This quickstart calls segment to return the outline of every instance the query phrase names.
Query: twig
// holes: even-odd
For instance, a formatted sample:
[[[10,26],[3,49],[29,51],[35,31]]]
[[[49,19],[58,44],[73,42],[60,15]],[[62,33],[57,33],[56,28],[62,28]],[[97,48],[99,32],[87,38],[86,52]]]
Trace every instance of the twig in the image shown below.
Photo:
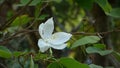
[[[120,66],[120,62],[111,54],[107,56],[107,57],[115,68],[119,68]]]
[[[4,64],[0,63],[0,64],[3,68],[7,68]]]
[[[2,30],[6,28],[8,25],[9,27],[9,23],[10,25],[14,19],[23,12],[26,8],[33,0],[31,0],[19,11],[17,12],[19,13],[17,13],[4,23],[3,27],[0,28],[0,30]]]
[[[5,40],[0,41],[0,44],[5,44],[11,40],[13,39],[21,36],[28,33],[34,32],[38,32],[38,30],[23,30],[19,31],[14,34],[8,38],[4,39]],[[75,32],[70,34],[77,35],[99,35],[97,34],[104,35],[109,34],[115,32],[120,32],[120,30],[111,30],[113,31],[101,32],[90,33],[84,32]],[[18,36],[19,34],[20,36]],[[20,35],[20,34],[21,34],[22,35]]]
[[[33,32],[37,32],[37,30],[22,30],[20,31],[19,31],[15,33],[11,36],[10,37],[5,39],[1,41],[0,40],[0,44],[5,44],[9,41],[20,36],[18,36],[18,35],[22,34],[20,35]]]
[[[102,32],[90,33],[83,32],[79,32],[71,33],[74,35],[99,35],[97,34],[104,35],[109,34],[115,32],[120,32],[120,30],[111,30],[113,31]]]
[[[31,23],[32,24],[25,29],[30,29],[28,28],[33,27],[31,26],[35,24],[34,23],[38,20],[37,19],[40,15],[42,10],[49,5],[48,4],[47,2],[40,10],[38,15],[36,16],[38,17],[35,17],[34,21]]]
[[[21,56],[18,57],[18,62],[22,68],[24,68],[24,65],[21,63],[20,58]]]

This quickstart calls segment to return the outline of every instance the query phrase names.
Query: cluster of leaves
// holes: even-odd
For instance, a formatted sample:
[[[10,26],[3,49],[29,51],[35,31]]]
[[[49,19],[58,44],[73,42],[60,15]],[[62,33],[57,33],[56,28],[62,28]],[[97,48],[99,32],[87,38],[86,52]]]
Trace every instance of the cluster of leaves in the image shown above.
[[[108,1],[109,0],[88,0],[90,1],[84,0],[77,0],[78,3],[82,8],[87,9],[89,8],[90,10],[93,6],[94,1],[96,3],[102,8],[106,15],[117,18],[120,18],[120,13],[119,15],[120,8],[112,8],[112,7]],[[87,1],[87,2],[86,3],[86,1]]]
[[[76,47],[85,45],[90,44],[94,44],[93,46],[90,46],[86,48],[86,51],[88,54],[93,53],[97,53],[103,56],[106,55],[107,55],[113,52],[113,50],[108,50],[104,49],[106,48],[104,44],[95,44],[93,43],[96,43],[101,39],[97,36],[86,36],[82,38],[73,43],[72,47],[70,48],[75,48]],[[86,68],[91,68],[98,67],[96,68],[101,68],[103,67],[92,64],[88,65],[86,64],[80,63],[77,61],[71,58],[61,58],[53,62],[49,65],[48,64],[48,68],[65,68],[63,67],[68,68],[74,68],[72,67],[81,68],[79,67]],[[22,55],[27,55],[29,52],[24,53],[26,52],[13,52],[13,53],[8,49],[3,46],[0,46],[0,57],[8,59],[13,57],[17,57],[17,58]],[[39,55],[40,54],[36,55],[34,59],[38,60],[43,59],[45,59],[49,57],[50,56],[45,55],[44,57],[44,53],[42,56],[41,54]],[[31,59],[30,63],[31,61],[30,66],[32,68],[34,68],[34,63],[33,58],[31,53]]]

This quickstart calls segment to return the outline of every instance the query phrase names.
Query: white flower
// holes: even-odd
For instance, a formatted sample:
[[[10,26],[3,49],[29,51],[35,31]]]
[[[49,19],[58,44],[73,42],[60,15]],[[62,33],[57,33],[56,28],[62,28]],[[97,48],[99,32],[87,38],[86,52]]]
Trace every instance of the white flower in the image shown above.
[[[45,23],[41,23],[39,26],[39,34],[40,34],[42,39],[39,39],[38,41],[38,45],[40,49],[41,52],[45,52],[47,50],[52,47],[52,48],[56,49],[61,50],[65,48],[67,44],[64,42],[66,42],[70,39],[72,35],[68,33],[64,32],[59,32],[52,34],[54,29],[54,25],[53,18],[48,19]]]

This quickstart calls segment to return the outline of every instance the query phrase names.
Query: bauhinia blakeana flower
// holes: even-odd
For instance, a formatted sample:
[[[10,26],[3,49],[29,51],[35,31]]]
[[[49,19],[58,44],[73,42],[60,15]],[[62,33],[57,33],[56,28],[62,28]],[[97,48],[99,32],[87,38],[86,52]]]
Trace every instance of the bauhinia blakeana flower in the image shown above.
[[[39,33],[41,37],[42,38],[38,40],[38,45],[40,49],[41,52],[45,52],[46,51],[50,48],[52,48],[60,50],[64,49],[67,45],[66,42],[70,39],[72,35],[70,33],[62,32],[57,32],[53,34],[52,34],[54,30],[54,23],[53,18],[48,19],[45,23],[41,23],[39,26]]]

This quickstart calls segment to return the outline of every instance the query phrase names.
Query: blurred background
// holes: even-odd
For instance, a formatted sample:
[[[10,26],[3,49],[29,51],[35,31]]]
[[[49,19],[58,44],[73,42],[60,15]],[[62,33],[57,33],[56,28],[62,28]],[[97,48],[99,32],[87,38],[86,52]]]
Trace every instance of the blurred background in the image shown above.
[[[62,31],[71,33],[73,34],[72,41],[71,39],[69,43],[68,41],[68,48],[65,49],[61,51],[53,49],[53,53],[56,58],[65,57],[65,56],[75,58],[77,61],[88,64],[92,63],[103,66],[103,67],[110,66],[114,68],[119,68],[120,64],[120,0],[0,0],[0,46],[4,46],[9,49],[12,53],[13,57],[12,58],[6,57],[4,59],[3,55],[0,59],[0,68],[29,68],[30,59],[30,55],[36,56],[35,57],[36,68],[45,68],[46,66],[49,62],[44,62],[41,60],[48,56],[45,54],[38,54],[39,50],[37,43],[40,36],[38,32],[38,27],[40,23],[44,23],[48,18],[53,17],[54,19],[55,24],[55,28],[54,32]],[[78,39],[84,36],[88,36],[90,35],[96,35],[102,38],[102,39],[98,42],[106,45],[106,49],[113,49],[114,53],[111,54],[106,56],[101,56],[97,54],[87,54],[85,51],[84,47],[79,47],[72,49],[70,49],[72,43],[73,43]]]

